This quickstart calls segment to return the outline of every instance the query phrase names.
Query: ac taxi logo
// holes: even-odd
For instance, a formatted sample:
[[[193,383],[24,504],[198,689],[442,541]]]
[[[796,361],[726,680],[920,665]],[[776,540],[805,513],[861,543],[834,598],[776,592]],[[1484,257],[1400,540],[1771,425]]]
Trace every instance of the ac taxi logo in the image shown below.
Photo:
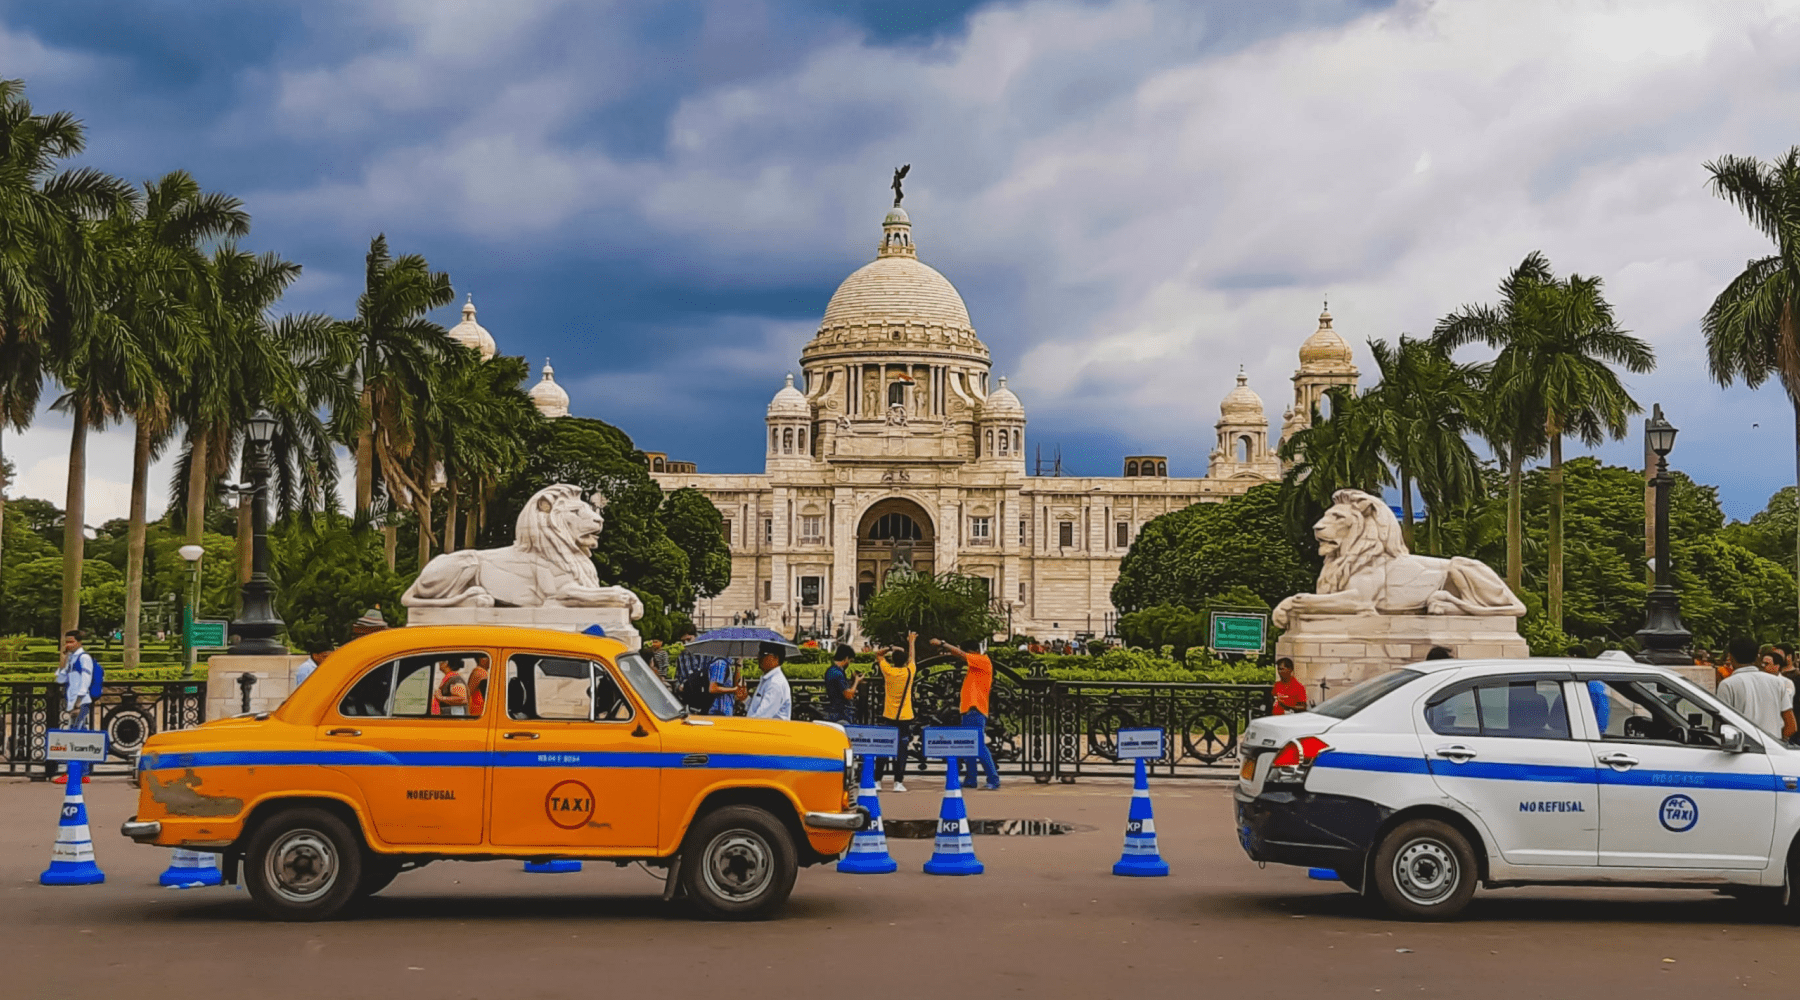
[[[1690,831],[1698,822],[1698,810],[1696,802],[1689,796],[1682,794],[1673,794],[1663,800],[1659,809],[1659,818],[1662,826],[1671,832],[1680,833]]]
[[[587,825],[593,814],[595,806],[593,794],[587,786],[579,781],[565,780],[552,787],[546,798],[546,811],[550,822],[559,828],[573,830]]]

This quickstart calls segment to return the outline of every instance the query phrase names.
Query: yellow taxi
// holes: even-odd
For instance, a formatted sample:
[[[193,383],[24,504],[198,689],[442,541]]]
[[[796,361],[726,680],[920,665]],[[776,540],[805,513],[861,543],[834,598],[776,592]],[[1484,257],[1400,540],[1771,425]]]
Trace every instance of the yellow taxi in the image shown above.
[[[641,861],[666,869],[665,898],[682,893],[707,917],[749,919],[774,915],[790,894],[798,867],[833,860],[868,821],[856,797],[847,737],[839,728],[811,723],[690,715],[639,655],[612,638],[513,627],[432,626],[388,630],[363,637],[337,650],[274,712],[211,721],[197,728],[153,735],[139,757],[140,802],[122,833],[142,843],[220,853],[228,881],[242,879],[255,903],[271,918],[325,920],[389,884],[401,872],[435,860],[572,858]]]

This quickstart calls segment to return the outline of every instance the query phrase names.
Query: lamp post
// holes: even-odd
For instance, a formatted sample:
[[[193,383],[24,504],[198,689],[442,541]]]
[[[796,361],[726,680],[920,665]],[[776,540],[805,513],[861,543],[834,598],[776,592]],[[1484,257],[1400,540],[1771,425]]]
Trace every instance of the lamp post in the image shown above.
[[[182,622],[184,653],[183,681],[192,679],[196,660],[196,649],[193,639],[193,625],[196,620],[200,588],[200,561],[204,553],[204,548],[196,543],[180,546],[178,553],[188,563],[190,571],[190,583],[188,597],[183,609]]]
[[[275,419],[265,410],[259,409],[246,425],[249,446],[252,534],[252,571],[249,579],[241,588],[241,612],[239,618],[232,622],[231,630],[239,639],[228,651],[234,655],[281,655],[288,651],[277,637],[285,627],[273,608],[273,587],[268,575],[269,555],[267,536],[267,484],[269,473],[268,446],[276,427]]]
[[[1692,662],[1687,649],[1691,638],[1680,617],[1678,596],[1672,587],[1668,530],[1669,520],[1669,495],[1673,480],[1669,474],[1666,459],[1674,444],[1678,430],[1665,420],[1659,403],[1645,426],[1646,439],[1657,460],[1656,474],[1652,481],[1654,498],[1655,585],[1648,596],[1645,627],[1636,634],[1642,648],[1639,659],[1653,664],[1676,665]]]

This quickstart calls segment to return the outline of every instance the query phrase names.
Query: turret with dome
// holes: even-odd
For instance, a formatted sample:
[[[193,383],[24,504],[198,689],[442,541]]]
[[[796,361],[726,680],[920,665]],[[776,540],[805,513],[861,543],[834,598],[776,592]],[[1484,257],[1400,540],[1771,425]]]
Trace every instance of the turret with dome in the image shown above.
[[[547,357],[542,368],[540,381],[529,390],[528,394],[533,404],[544,417],[553,419],[570,416],[569,397],[566,391],[555,382],[553,369]]]
[[[1335,386],[1346,386],[1354,391],[1359,375],[1350,345],[1333,327],[1333,320],[1327,303],[1320,314],[1316,331],[1304,341],[1299,351],[1300,366],[1293,377],[1294,387],[1293,403],[1284,414],[1282,436],[1284,440],[1311,426],[1313,412],[1328,412],[1327,390]]]
[[[450,338],[460,345],[477,351],[484,362],[490,360],[497,354],[497,344],[489,332],[476,321],[476,311],[470,294],[462,309],[462,320],[447,331]]]

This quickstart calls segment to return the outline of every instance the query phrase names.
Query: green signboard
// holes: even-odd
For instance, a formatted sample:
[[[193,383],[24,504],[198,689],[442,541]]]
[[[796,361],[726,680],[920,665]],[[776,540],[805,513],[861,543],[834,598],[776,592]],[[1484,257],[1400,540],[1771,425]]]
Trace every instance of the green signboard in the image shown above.
[[[1216,652],[1232,652],[1261,653],[1265,647],[1265,640],[1267,616],[1259,613],[1213,612],[1211,619],[1211,648]]]
[[[223,648],[227,646],[227,632],[228,622],[221,620],[201,620],[190,623],[192,647],[197,648]]]

